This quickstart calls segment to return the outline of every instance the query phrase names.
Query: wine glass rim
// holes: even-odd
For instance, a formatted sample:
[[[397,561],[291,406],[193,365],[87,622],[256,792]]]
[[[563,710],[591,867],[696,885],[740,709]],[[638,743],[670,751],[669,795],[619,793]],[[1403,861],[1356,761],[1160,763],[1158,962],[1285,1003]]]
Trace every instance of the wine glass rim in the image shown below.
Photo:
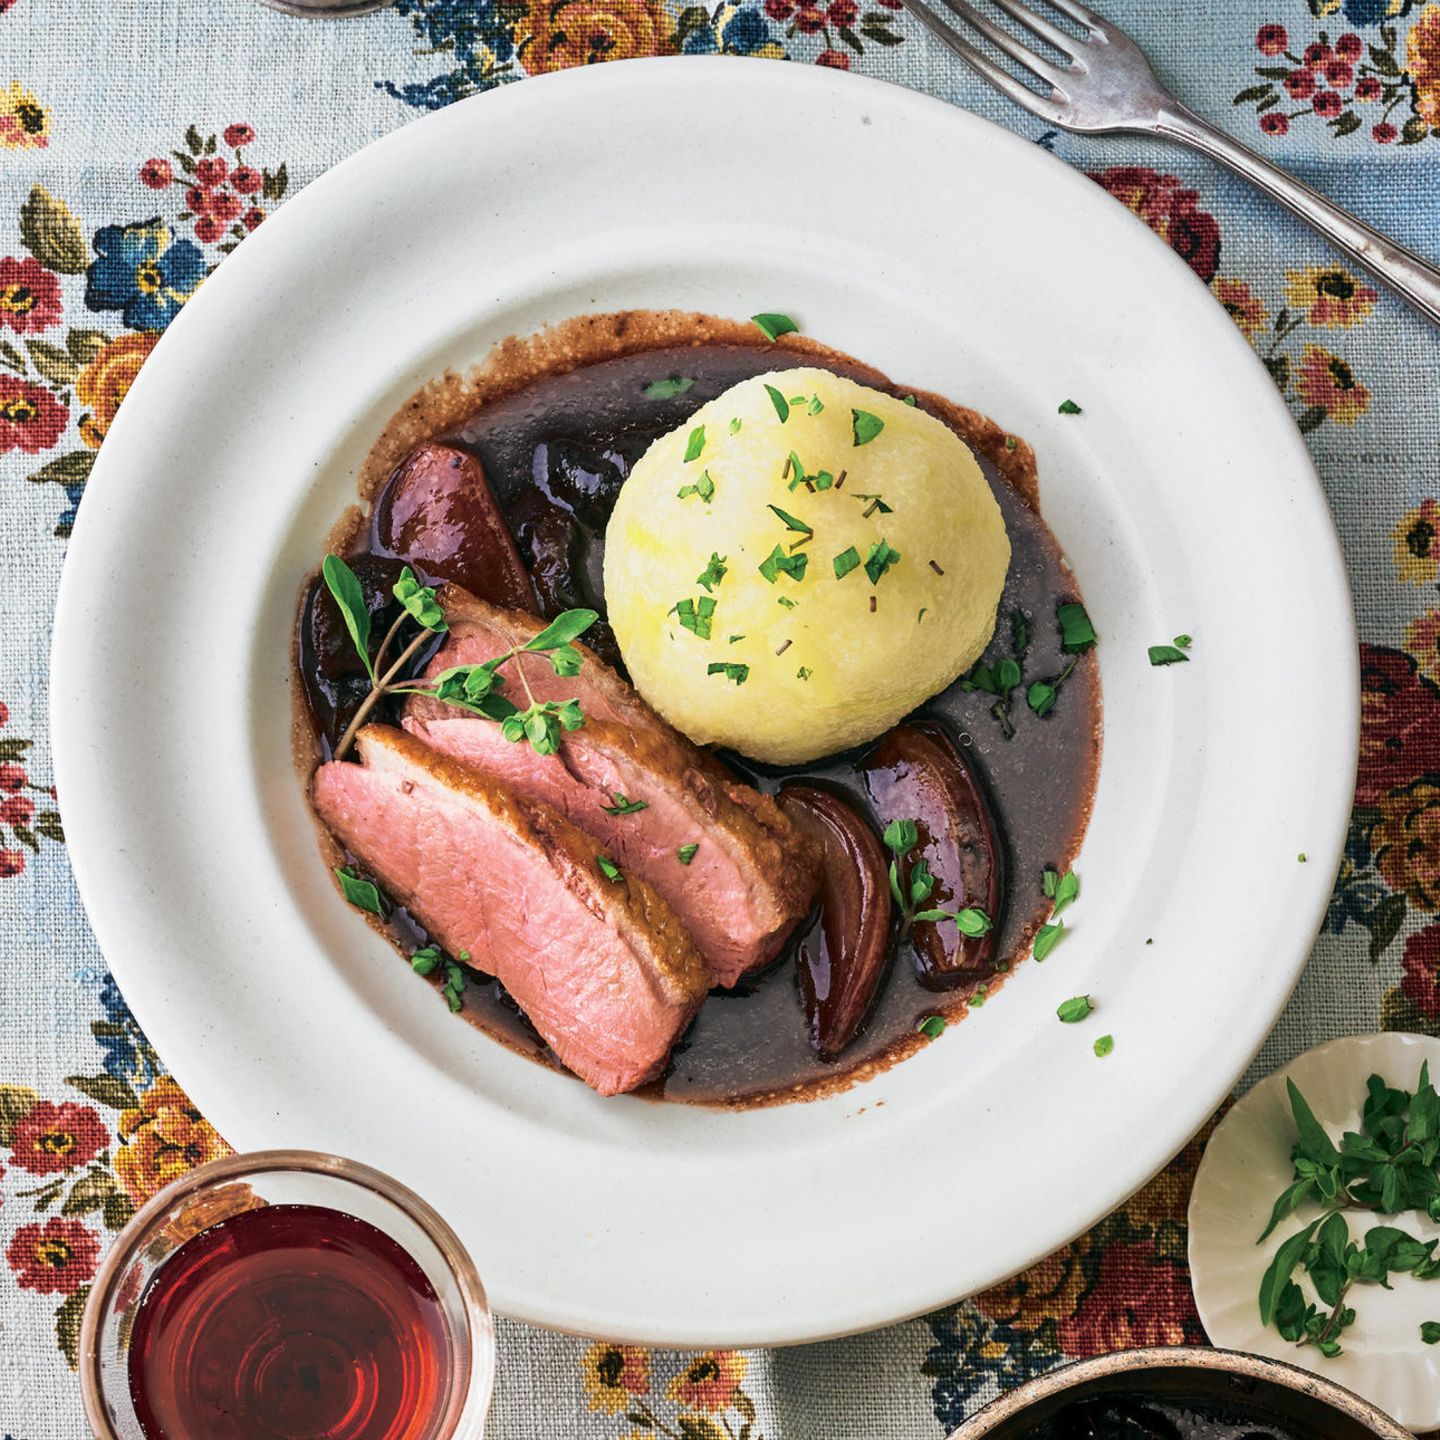
[[[227,1183],[283,1172],[312,1174],[359,1185],[389,1202],[416,1223],[439,1250],[459,1290],[465,1319],[463,1342],[468,1382],[447,1405],[445,1440],[469,1440],[474,1415],[473,1436],[481,1436],[494,1384],[493,1318],[477,1268],[455,1231],[426,1200],[394,1177],[364,1163],[325,1152],[294,1149],[231,1153],[193,1168],[148,1199],[124,1225],[96,1273],[82,1315],[77,1355],[83,1407],[95,1440],[125,1440],[110,1422],[104,1401],[100,1349],[101,1319],[153,1222],[187,1198]],[[474,1386],[477,1362],[481,1365],[479,1395]]]

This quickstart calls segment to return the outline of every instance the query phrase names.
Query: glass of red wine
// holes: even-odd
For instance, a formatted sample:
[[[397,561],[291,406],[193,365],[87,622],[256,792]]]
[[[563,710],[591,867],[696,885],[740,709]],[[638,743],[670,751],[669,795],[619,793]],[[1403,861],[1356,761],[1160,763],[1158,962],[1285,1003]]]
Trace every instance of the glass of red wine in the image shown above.
[[[288,14],[311,18],[341,18],[369,13],[387,7],[396,0],[261,0],[264,4]]]
[[[228,1156],[194,1170],[148,1202],[122,1231],[93,1284],[80,1332],[80,1368],[85,1409],[97,1440],[471,1440],[482,1436],[495,1373],[491,1314],[475,1267],[453,1231],[421,1197],[375,1169],[339,1158],[301,1150]]]

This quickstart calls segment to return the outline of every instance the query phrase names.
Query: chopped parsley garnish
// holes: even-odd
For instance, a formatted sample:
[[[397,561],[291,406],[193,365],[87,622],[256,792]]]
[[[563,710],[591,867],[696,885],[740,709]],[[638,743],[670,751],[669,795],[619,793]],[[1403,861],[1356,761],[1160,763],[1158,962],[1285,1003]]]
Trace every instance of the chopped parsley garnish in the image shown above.
[[[695,634],[699,639],[710,640],[712,633],[712,621],[716,606],[715,600],[707,595],[694,600],[687,598],[678,602],[674,609],[681,626]]]
[[[648,802],[641,800],[630,800],[623,793],[613,792],[614,805],[601,807],[604,812],[612,816],[625,816],[637,813],[648,808]]]
[[[783,334],[798,333],[798,328],[790,317],[777,313],[761,313],[751,317],[752,321],[761,331],[769,341],[774,342]]]
[[[1007,434],[1004,439],[1004,447],[1007,452],[1014,452],[1017,448],[1017,440],[1015,436]]]
[[[745,633],[739,633],[728,635],[728,643],[733,644],[745,638]]]
[[[814,671],[809,667],[800,666],[796,673],[796,678],[802,681],[808,681]]]
[[[777,544],[773,551],[758,567],[759,571],[772,585],[776,583],[780,573],[785,573],[798,583],[803,580],[808,564],[808,555],[804,553],[788,554]]]
[[[699,842],[692,842],[677,848],[677,857],[681,865],[689,866],[699,849]]]
[[[768,507],[782,521],[788,530],[801,534],[804,539],[795,543],[795,548],[809,540],[813,535],[813,528],[804,521],[775,505],[771,503]]]
[[[777,604],[787,609],[792,609],[797,608],[797,602],[790,598],[782,595],[777,598]]]
[[[1188,662],[1190,658],[1178,644],[1156,645],[1148,647],[1149,662],[1153,666],[1164,666],[1177,663]]]
[[[931,1015],[923,1018],[917,1025],[917,1032],[931,1040],[938,1038],[946,1028],[946,1020],[940,1015]]]
[[[750,668],[747,664],[730,662],[708,664],[707,675],[721,674],[738,685],[744,684],[748,677]]]
[[[1063,921],[1054,921],[1043,924],[1037,933],[1033,946],[1033,955],[1037,962],[1043,962],[1058,941],[1063,931]]]
[[[1060,625],[1062,637],[1062,651],[1067,654],[1078,654],[1097,643],[1098,638],[1085,607],[1077,602],[1064,602],[1057,606],[1057,619]]]
[[[1094,1041],[1093,1052],[1097,1058],[1104,1058],[1111,1054],[1114,1048],[1114,1037],[1108,1034],[1099,1037]]]
[[[358,876],[348,867],[338,867],[334,870],[346,900],[356,907],[383,918],[386,912],[384,902],[378,889],[373,883]]]
[[[812,416],[822,413],[824,406],[823,402],[817,394],[811,398],[806,411]]]
[[[698,459],[705,447],[706,441],[705,428],[703,424],[693,428],[690,433],[684,457],[684,461],[688,463]]]
[[[857,549],[853,545],[834,557],[833,562],[834,573],[837,579],[842,579],[853,570],[859,567],[861,563],[861,558]]]
[[[697,578],[696,583],[708,591],[717,586],[726,574],[728,569],[725,557],[712,552],[710,559],[704,571]]]
[[[393,594],[410,616],[426,629],[437,632],[445,632],[448,628],[443,611],[436,599],[435,588],[421,585],[407,565],[393,587]]]
[[[610,858],[600,853],[597,857],[597,864],[602,874],[610,881],[618,881],[621,877],[621,871]]]
[[[884,423],[877,415],[858,409],[852,409],[852,423],[853,445],[858,447],[868,443],[879,435],[884,430]]]
[[[790,406],[783,394],[774,386],[767,384],[764,387],[770,398],[776,412],[782,424],[789,420]]]
[[[684,499],[693,494],[699,496],[703,502],[709,503],[713,498],[715,491],[715,485],[707,471],[703,471],[695,483],[682,486],[677,493],[677,498]]]
[[[923,619],[924,614],[927,613],[928,607],[920,607],[917,612],[916,623],[919,624]]]
[[[871,545],[863,565],[872,585],[876,585],[881,577],[902,558],[901,553],[890,546],[884,538]]]
[[[1082,413],[1082,409],[1077,403],[1070,399],[1065,399],[1058,407],[1058,413],[1068,415],[1073,415]]]
[[[738,433],[742,427],[742,418],[737,416],[732,418],[729,423],[729,431],[733,434]]]
[[[1028,647],[1030,636],[1029,620],[1020,609],[1016,608],[1011,613],[1012,648],[1017,656],[1022,658]]]
[[[436,946],[432,945],[414,951],[411,957],[412,970],[420,976],[429,976],[442,966],[444,978],[442,992],[452,1012],[458,1012],[462,1005],[461,997],[466,985],[466,976],[462,965],[443,956]],[[469,951],[460,951],[461,960],[469,960]]]
[[[411,957],[412,970],[422,976],[428,976],[437,968],[441,961],[441,954],[437,947],[431,945],[416,950]]]
[[[1059,1019],[1064,1023],[1076,1023],[1084,1019],[1093,1012],[1095,1007],[1088,996],[1076,996],[1061,1003],[1056,1012]]]
[[[851,497],[864,502],[869,502],[865,507],[862,514],[866,518],[875,513],[888,514],[893,512],[893,507],[889,506],[878,493],[870,493],[854,492]]]
[[[646,398],[659,400],[673,398],[689,390],[695,383],[694,379],[673,376],[668,379],[651,382],[645,386],[643,392]]]
[[[902,403],[913,408],[917,405],[917,401],[916,396],[912,393],[903,397]]]
[[[1187,649],[1193,644],[1193,638],[1187,634],[1184,634],[1174,637],[1174,642],[1176,646],[1183,649]]]

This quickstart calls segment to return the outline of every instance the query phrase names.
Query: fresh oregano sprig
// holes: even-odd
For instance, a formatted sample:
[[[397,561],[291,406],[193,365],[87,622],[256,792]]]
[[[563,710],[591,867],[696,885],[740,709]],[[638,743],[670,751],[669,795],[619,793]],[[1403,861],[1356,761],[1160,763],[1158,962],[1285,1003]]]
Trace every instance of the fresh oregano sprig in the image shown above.
[[[1356,1284],[1379,1284],[1387,1289],[1390,1274],[1408,1273],[1425,1280],[1440,1275],[1437,1241],[1423,1242],[1393,1224],[1370,1226],[1359,1243],[1351,1239],[1347,1212],[1372,1212],[1386,1217],[1409,1211],[1440,1220],[1440,1096],[1431,1083],[1427,1063],[1422,1063],[1415,1093],[1394,1089],[1379,1075],[1369,1076],[1359,1132],[1345,1132],[1337,1146],[1292,1080],[1286,1082],[1297,1137],[1292,1152],[1293,1181],[1276,1200],[1259,1244],[1306,1201],[1321,1204],[1325,1212],[1282,1242],[1261,1280],[1258,1297],[1261,1321],[1298,1345],[1312,1345],[1328,1358],[1341,1353],[1340,1337],[1356,1318],[1347,1300]],[[1301,1270],[1307,1275],[1319,1302],[1309,1300],[1295,1276]]]
[[[893,853],[888,872],[891,894],[901,914],[901,933],[905,934],[918,922],[953,921],[962,934],[972,937],[984,936],[993,926],[990,917],[979,907],[966,907],[957,911],[934,908],[921,908],[933,895],[935,879],[923,854],[913,855],[920,847],[917,821],[911,819],[894,819],[888,823],[883,834],[884,844]]]
[[[362,588],[352,569],[338,556],[326,555],[321,572],[372,685],[338,743],[333,757],[341,760],[380,700],[390,694],[425,695],[500,724],[503,737],[515,743],[526,739],[537,752],[546,756],[557,751],[562,730],[577,730],[585,721],[578,700],[537,702],[521,667],[515,667],[529,703],[523,710],[501,693],[507,680],[499,670],[521,653],[546,653],[556,674],[566,678],[578,674],[583,658],[572,642],[599,619],[596,611],[578,608],[563,612],[527,642],[481,663],[447,668],[429,682],[399,681],[404,668],[426,642],[449,628],[434,588],[421,584],[407,565],[391,590],[402,609],[372,657],[369,652],[371,626]],[[420,628],[390,664],[385,659],[408,620]]]

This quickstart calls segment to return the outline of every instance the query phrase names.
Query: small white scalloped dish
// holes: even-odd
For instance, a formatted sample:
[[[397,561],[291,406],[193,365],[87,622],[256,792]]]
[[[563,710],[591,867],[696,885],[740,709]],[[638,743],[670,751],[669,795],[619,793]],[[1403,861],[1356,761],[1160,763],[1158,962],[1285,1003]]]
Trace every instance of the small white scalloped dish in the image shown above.
[[[1292,1078],[1333,1140],[1346,1130],[1358,1130],[1368,1075],[1380,1074],[1392,1087],[1414,1091],[1423,1060],[1440,1079],[1440,1040],[1410,1034],[1385,1033],[1338,1039],[1311,1050],[1257,1084],[1232,1109],[1210,1138],[1196,1177],[1189,1210],[1189,1256],[1197,1305],[1209,1339],[1218,1346],[1257,1353],[1306,1368],[1365,1397],[1414,1431],[1440,1429],[1440,1346],[1426,1346],[1418,1337],[1421,1322],[1440,1319],[1440,1280],[1420,1281],[1408,1275],[1392,1276],[1390,1293],[1376,1285],[1356,1286],[1348,1300],[1358,1318],[1343,1334],[1343,1353],[1327,1361],[1313,1346],[1299,1347],[1260,1323],[1257,1295],[1261,1278],[1283,1240],[1322,1211],[1308,1202],[1261,1244],[1255,1242],[1268,1221],[1274,1201],[1293,1178],[1290,1154],[1296,1136],[1285,1081]],[[1358,1242],[1371,1225],[1392,1224],[1425,1241],[1440,1239],[1440,1227],[1423,1215],[1369,1216],[1362,1213],[1351,1218],[1351,1234]]]

